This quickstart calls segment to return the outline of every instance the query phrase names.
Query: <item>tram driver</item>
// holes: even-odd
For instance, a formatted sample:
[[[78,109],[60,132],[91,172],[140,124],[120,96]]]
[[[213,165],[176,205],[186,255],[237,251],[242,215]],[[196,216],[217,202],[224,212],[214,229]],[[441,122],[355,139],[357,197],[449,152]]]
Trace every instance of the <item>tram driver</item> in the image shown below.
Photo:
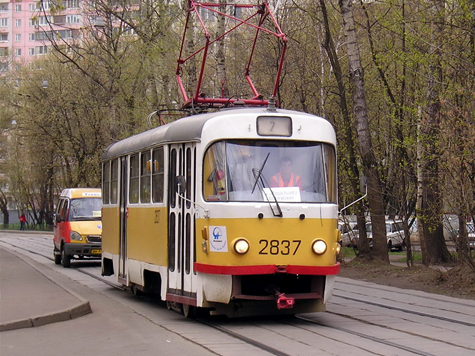
[[[285,156],[280,159],[279,171],[276,175],[272,176],[270,184],[271,188],[282,187],[298,187],[301,192],[302,190],[302,185],[300,176],[293,173],[292,168],[293,163],[291,157]]]

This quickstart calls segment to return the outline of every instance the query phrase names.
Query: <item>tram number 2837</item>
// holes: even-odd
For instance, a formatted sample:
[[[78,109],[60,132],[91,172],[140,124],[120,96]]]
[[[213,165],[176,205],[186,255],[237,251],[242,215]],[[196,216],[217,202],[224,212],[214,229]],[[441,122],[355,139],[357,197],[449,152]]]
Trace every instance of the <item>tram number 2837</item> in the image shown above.
[[[261,248],[259,252],[260,255],[296,255],[301,243],[301,240],[281,240],[283,241],[277,240],[268,240],[262,239],[259,241],[259,245]]]

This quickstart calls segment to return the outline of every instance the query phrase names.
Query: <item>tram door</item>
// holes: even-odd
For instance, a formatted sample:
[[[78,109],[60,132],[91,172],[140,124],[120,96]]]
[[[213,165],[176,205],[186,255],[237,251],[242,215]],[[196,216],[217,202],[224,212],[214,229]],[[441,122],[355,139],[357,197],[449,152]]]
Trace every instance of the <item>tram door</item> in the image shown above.
[[[119,198],[120,216],[120,230],[119,253],[119,264],[118,277],[121,282],[125,284],[127,279],[126,267],[127,251],[127,210],[128,184],[128,166],[127,157],[122,157],[120,164],[120,194]]]
[[[182,297],[188,297],[195,298],[196,294],[193,291],[193,282],[194,276],[193,267],[193,263],[195,259],[194,247],[195,235],[195,230],[194,207],[192,203],[195,198],[195,144],[174,144],[170,146],[169,165],[169,231],[168,242],[169,246],[168,255],[168,293],[174,295],[170,299],[177,301],[183,300]]]

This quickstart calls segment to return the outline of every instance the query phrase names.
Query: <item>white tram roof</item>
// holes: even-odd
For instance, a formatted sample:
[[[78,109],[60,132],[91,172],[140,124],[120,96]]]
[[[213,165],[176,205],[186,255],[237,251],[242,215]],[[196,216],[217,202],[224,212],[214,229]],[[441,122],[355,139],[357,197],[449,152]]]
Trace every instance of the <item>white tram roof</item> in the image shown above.
[[[305,116],[319,119],[331,127],[331,125],[327,120],[314,115],[302,112],[280,109],[271,111],[266,108],[235,108],[231,109],[226,109],[216,112],[195,115],[182,118],[162,126],[157,127],[127,138],[112,144],[106,148],[101,159],[106,160],[128,154],[138,152],[153,147],[159,144],[189,142],[200,142],[201,140],[203,127],[209,120],[223,118],[238,120],[245,115],[248,119],[250,115],[256,117],[263,115],[288,116]]]

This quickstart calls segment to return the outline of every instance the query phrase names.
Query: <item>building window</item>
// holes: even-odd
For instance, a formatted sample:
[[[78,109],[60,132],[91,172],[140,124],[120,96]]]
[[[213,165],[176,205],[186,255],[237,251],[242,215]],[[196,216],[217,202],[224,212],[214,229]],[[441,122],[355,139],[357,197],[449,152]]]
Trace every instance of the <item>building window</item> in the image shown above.
[[[40,55],[44,55],[48,53],[48,47],[46,46],[36,46],[35,49],[35,54]]]
[[[49,1],[41,1],[39,2],[40,6],[39,4],[41,10],[48,10],[50,9],[50,5]]]
[[[35,12],[36,10],[36,4],[34,3],[30,4],[29,5],[29,11],[31,12]]]
[[[21,42],[22,38],[21,34],[15,34],[15,41],[17,42]]]
[[[8,27],[8,18],[0,18],[0,27]]]
[[[8,12],[8,3],[3,3],[1,4],[0,5],[0,12]]]
[[[53,23],[53,16],[41,16],[37,18],[37,20],[39,25],[47,25],[51,23]]]
[[[67,15],[66,18],[66,23],[69,24],[79,24],[80,22],[81,16],[79,15]]]
[[[6,72],[8,69],[8,63],[2,62],[0,62],[0,72]]]
[[[4,42],[8,41],[8,34],[6,33],[0,33],[0,42]]]
[[[16,4],[15,6],[15,10],[16,12],[20,12],[22,11],[22,7],[21,4]]]
[[[72,9],[79,8],[79,0],[66,0],[65,3],[65,8],[68,9]]]
[[[35,49],[33,48],[29,48],[29,54],[30,56],[34,56],[35,54]]]
[[[36,39],[35,33],[29,33],[29,41],[35,41]]]
[[[8,56],[8,48],[6,47],[0,47],[0,57],[4,57]]]
[[[21,19],[16,19],[15,22],[15,27],[21,27]]]
[[[19,49],[16,49],[14,50],[15,56],[21,56],[21,49],[17,48]]]

